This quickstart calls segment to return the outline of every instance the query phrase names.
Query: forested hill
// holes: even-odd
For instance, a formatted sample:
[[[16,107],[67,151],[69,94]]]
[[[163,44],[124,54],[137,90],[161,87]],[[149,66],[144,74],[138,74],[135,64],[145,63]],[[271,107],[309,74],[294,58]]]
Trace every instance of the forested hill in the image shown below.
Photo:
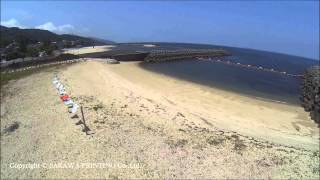
[[[31,44],[39,42],[60,42],[64,40],[65,41],[76,41],[80,43],[82,45],[92,45],[93,43],[96,45],[101,45],[106,44],[105,41],[98,40],[98,39],[83,37],[75,35],[65,34],[59,35],[52,32],[46,30],[34,29],[22,29],[14,27],[10,28],[3,26],[1,26],[1,48],[5,47],[14,41],[19,42],[23,41],[27,43],[27,44]]]

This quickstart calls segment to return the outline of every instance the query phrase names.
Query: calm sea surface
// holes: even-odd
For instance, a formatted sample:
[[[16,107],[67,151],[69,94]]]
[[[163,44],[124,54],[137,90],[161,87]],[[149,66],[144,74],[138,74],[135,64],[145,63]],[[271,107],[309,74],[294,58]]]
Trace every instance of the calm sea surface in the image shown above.
[[[182,60],[154,63],[141,63],[141,67],[145,69],[196,83],[225,90],[236,92],[241,94],[294,104],[299,105],[299,95],[300,77],[290,77],[282,74],[269,72],[253,69],[230,65],[213,61],[206,61],[194,59],[189,59],[187,60]],[[234,56],[219,58],[223,61],[228,61],[236,63],[247,64],[269,68],[294,74],[302,74],[305,69],[319,62],[299,57],[259,51],[235,48],[228,48]]]

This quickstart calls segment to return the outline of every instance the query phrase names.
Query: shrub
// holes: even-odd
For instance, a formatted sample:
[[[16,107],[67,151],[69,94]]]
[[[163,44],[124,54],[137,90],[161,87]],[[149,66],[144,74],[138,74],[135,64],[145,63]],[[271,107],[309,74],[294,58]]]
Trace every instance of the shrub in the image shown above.
[[[310,116],[314,121],[320,125],[320,66],[314,66],[306,70],[303,76],[301,86],[301,96],[300,98],[302,107],[306,110],[304,111],[310,112]]]

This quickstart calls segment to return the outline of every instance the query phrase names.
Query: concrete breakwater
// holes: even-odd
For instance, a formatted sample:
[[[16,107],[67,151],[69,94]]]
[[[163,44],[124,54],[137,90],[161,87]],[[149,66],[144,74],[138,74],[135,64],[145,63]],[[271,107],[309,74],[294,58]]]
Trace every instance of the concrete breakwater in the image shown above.
[[[224,50],[214,49],[183,49],[181,50],[156,50],[152,51],[145,57],[144,61],[149,62],[157,62],[173,60],[185,59],[192,58],[200,58],[219,57],[232,55],[230,53]]]
[[[144,60],[147,55],[148,57],[149,52],[145,52],[129,51],[109,51],[105,52],[102,52],[90,53],[79,55],[79,57],[86,58],[108,58],[115,59],[119,61],[142,61]]]

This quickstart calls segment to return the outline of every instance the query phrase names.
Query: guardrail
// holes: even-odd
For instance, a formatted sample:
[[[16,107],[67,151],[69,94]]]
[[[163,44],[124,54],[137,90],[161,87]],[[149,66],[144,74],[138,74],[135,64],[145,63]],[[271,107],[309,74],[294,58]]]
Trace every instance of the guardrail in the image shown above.
[[[87,60],[85,59],[81,58],[83,59],[77,59],[61,61],[48,63],[44,64],[40,64],[26,67],[14,69],[8,69],[0,72],[3,74],[6,73],[10,73],[19,72],[31,69],[39,68],[48,66],[62,64],[66,64],[78,62],[83,62]]]
[[[1,71],[4,71],[9,70],[22,68],[26,67],[39,65],[43,64],[47,64],[55,62],[64,61],[75,59],[77,59],[80,57],[75,55],[69,54],[63,54],[56,56],[38,57],[33,57],[23,58],[8,61],[4,62],[1,62]]]
[[[39,61],[44,61],[53,59],[57,57],[58,56],[46,56],[44,57],[33,57],[19,58],[7,61],[1,61],[1,68],[4,68],[10,66],[10,65],[24,62]]]

